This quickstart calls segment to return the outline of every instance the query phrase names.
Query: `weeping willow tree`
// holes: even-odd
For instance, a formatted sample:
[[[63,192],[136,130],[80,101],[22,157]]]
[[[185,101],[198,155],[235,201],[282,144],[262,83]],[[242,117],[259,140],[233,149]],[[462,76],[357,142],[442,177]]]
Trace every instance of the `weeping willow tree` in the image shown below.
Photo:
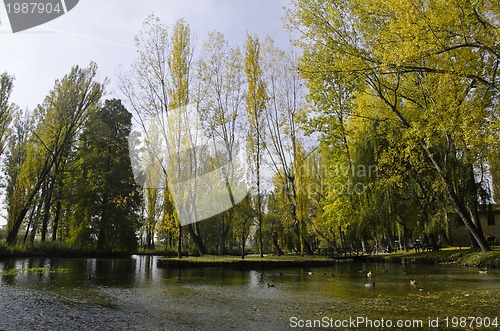
[[[329,77],[333,77],[339,85],[352,86],[359,96],[366,94],[379,99],[378,113],[389,111],[398,121],[395,126],[406,138],[408,152],[417,151],[425,156],[422,160],[431,166],[449,205],[462,221],[483,251],[489,250],[477,216],[478,196],[484,185],[477,173],[487,161],[489,151],[497,148],[499,143],[498,66],[500,62],[498,41],[499,4],[494,1],[483,1],[472,3],[468,1],[415,1],[411,0],[389,1],[359,0],[295,0],[288,14],[290,28],[299,30],[301,36],[297,43],[304,49],[302,73],[315,87],[316,93],[323,93],[332,87]],[[455,172],[457,163],[460,170]]]

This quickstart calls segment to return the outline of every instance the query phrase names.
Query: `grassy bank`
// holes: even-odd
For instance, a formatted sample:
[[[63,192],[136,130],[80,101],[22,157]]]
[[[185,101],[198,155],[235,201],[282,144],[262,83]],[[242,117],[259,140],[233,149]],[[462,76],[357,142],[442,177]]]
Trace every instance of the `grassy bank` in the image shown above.
[[[327,257],[315,256],[304,257],[296,256],[265,256],[263,259],[258,256],[248,256],[243,259],[241,257],[227,256],[205,256],[201,257],[192,257],[179,259],[177,258],[162,258],[158,260],[158,267],[183,267],[187,268],[204,267],[215,267],[240,268],[247,269],[270,268],[303,267],[309,267],[330,266],[335,264],[335,261]]]
[[[476,250],[468,249],[447,248],[438,251],[418,252],[404,252],[381,255],[375,255],[366,257],[366,261],[377,262],[410,263],[444,264],[455,264],[472,267],[493,268],[500,268],[500,248],[496,248],[489,252],[480,252]]]
[[[130,253],[122,252],[101,252],[89,249],[76,248],[60,242],[46,242],[44,243],[36,243],[32,245],[21,245],[9,246],[4,243],[0,243],[0,259],[15,258],[43,257],[68,258],[118,258],[130,256]]]
[[[256,256],[249,256],[244,259],[232,256],[202,256],[204,257],[172,258],[160,258],[158,261],[158,267],[177,267],[182,268],[215,267],[240,268],[247,269],[270,268],[303,267],[312,267],[329,266],[333,265],[337,262],[329,257],[315,256],[266,256],[263,258]],[[355,257],[356,261],[370,262],[409,263],[444,264],[457,264],[465,266],[488,268],[500,268],[500,249],[496,249],[490,252],[485,253],[472,250],[451,248],[437,251],[419,252],[403,252],[387,254]]]

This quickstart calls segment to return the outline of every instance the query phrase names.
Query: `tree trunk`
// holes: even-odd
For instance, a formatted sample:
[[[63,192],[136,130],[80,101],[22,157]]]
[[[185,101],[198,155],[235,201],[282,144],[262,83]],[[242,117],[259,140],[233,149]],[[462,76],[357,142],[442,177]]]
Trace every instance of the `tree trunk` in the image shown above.
[[[178,237],[177,254],[179,259],[182,258],[182,227],[183,226],[179,225],[178,230]]]
[[[241,241],[241,258],[244,259],[245,257],[245,247],[246,239],[245,232],[246,231],[242,230]]]
[[[25,244],[26,243],[29,233],[30,228],[32,223],[33,223],[34,216],[36,208],[36,204],[34,204],[32,209],[28,224],[26,228],[25,237],[24,235],[23,244]],[[37,227],[35,226],[37,225],[33,224],[33,228]]]
[[[186,227],[188,227],[188,231],[197,249],[200,256],[202,256],[206,254],[206,250],[201,237],[197,234],[193,225],[194,224],[190,224]]]
[[[28,207],[23,207],[25,208],[22,208],[19,214],[18,214],[12,227],[8,233],[6,240],[9,245],[12,245],[16,243],[17,239],[18,232],[21,224],[25,217],[28,211]]]
[[[225,212],[222,216],[219,225],[219,236],[218,241],[219,251],[219,255],[225,255],[226,253],[226,248],[225,243],[229,229],[229,224],[225,219],[227,215],[228,217],[229,212]]]
[[[27,223],[25,234],[23,240],[23,244],[25,244],[27,240],[29,233],[30,228],[32,223],[32,217],[30,217],[28,224]]]
[[[439,249],[439,247],[437,237],[435,233],[429,233],[429,240],[431,245],[431,249],[434,251],[440,250]]]
[[[35,223],[32,228],[31,232],[30,239],[31,244],[33,244],[35,240],[37,230],[37,226],[39,226]]]
[[[257,197],[258,203],[258,221],[259,241],[259,245],[260,257],[262,258],[264,257],[263,246],[262,222],[261,199],[260,194],[259,192]],[[259,186],[259,180],[257,180],[258,184],[258,188]],[[260,190],[260,188],[257,189]]]
[[[272,241],[274,248],[275,246],[275,251],[278,256],[284,255],[284,253],[280,247],[278,241],[278,236],[276,232],[273,232],[272,235]]]
[[[486,252],[491,250],[481,229],[476,226],[471,218],[472,214],[466,210],[468,209],[463,202],[461,202],[456,193],[453,185],[445,174],[441,167],[430,150],[428,149],[423,141],[420,141],[420,144],[424,151],[431,161],[438,174],[445,186],[446,192],[451,203],[456,212],[459,216],[478,244],[483,252]]]
[[[306,255],[313,255],[313,251],[311,245],[307,239],[305,238],[303,238],[303,242],[304,252]]]
[[[59,229],[59,224],[61,211],[62,207],[61,197],[60,194],[56,203],[56,209],[53,224],[52,241],[56,241],[57,239],[57,233]]]
[[[461,204],[458,198],[451,188],[447,182],[446,187],[451,201],[453,206],[465,225],[472,235],[477,242],[483,252],[486,252],[491,250],[487,242],[483,232],[479,229],[476,226],[470,219],[467,215],[468,214],[465,205]]]
[[[480,233],[484,233],[482,227],[479,216],[477,203],[475,203],[471,208],[470,216],[473,223],[477,228]],[[481,247],[479,243],[475,237],[473,237],[472,243],[475,248]]]
[[[407,253],[408,251],[408,246],[409,230],[407,226],[406,227],[406,223],[403,228],[403,242],[402,240],[403,247],[402,247]]]
[[[450,242],[447,234],[445,230],[441,228],[438,232],[438,235],[441,241],[445,246],[449,246],[450,244]]]
[[[298,237],[300,241],[300,251],[301,255],[313,255],[313,251],[311,246],[307,239],[302,235],[301,230],[301,228],[297,223],[294,227],[294,231]]]
[[[7,236],[6,240],[9,245],[12,245],[16,243],[19,229],[32,203],[37,195],[45,180],[50,170],[54,163],[54,157],[49,160],[46,160],[43,168],[38,178],[36,183],[32,189],[28,197],[24,203],[23,202],[23,207],[19,210],[19,214],[16,216]]]
[[[50,215],[50,209],[52,201],[53,190],[55,181],[55,178],[51,178],[49,176],[50,180],[45,189],[42,190],[42,197],[44,197],[44,211],[42,221],[42,226],[41,241],[44,242],[46,241],[46,237],[48,230],[48,222]]]

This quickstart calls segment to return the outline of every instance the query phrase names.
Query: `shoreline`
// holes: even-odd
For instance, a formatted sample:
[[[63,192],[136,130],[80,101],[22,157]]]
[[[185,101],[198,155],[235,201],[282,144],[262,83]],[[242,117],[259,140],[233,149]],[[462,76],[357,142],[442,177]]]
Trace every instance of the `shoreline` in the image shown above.
[[[39,252],[41,251],[34,251],[20,252],[16,251],[12,252],[4,251],[0,251],[0,261],[8,259],[38,258],[66,258],[70,259],[75,258],[87,258],[112,259],[127,258],[135,254],[125,253],[99,252],[76,252],[70,251],[66,252],[56,251],[55,252],[47,251]]]
[[[240,257],[222,256],[206,256],[202,257],[188,257],[180,259],[176,258],[159,258],[157,265],[160,268],[204,268],[208,267],[221,268],[255,269],[270,268],[307,267],[322,267],[335,265],[342,262],[334,258],[319,256],[267,256],[263,258],[253,256],[242,259]],[[490,252],[484,253],[469,249],[444,249],[439,251],[417,252],[409,252],[374,255],[360,255],[347,258],[346,262],[391,263],[436,264],[455,264],[467,267],[500,269],[500,250],[496,249]]]
[[[500,269],[500,246],[493,250],[485,253],[470,249],[443,249],[438,251],[416,252],[399,252],[387,254],[371,255],[360,255],[339,259],[320,255],[306,256],[289,255],[279,256],[269,255],[262,258],[254,255],[246,256],[244,260],[239,256],[226,256],[208,255],[201,257],[184,257],[180,259],[176,257],[167,256],[161,252],[112,253],[108,252],[54,251],[47,250],[43,251],[0,251],[0,260],[28,258],[88,258],[111,259],[128,258],[134,255],[158,256],[158,268],[205,268],[209,267],[220,268],[254,269],[273,268],[314,267],[326,267],[346,262],[364,263],[362,262],[375,263],[425,264],[454,264],[468,267]]]
[[[248,269],[277,268],[312,267],[322,267],[333,266],[339,262],[331,258],[320,256],[266,256],[263,258],[252,256],[248,256],[244,258],[233,256],[204,256],[202,257],[170,258],[159,258],[157,264],[157,268],[166,268],[170,267],[177,268],[208,268],[206,267],[221,268]]]
[[[500,269],[500,248],[496,247],[491,252],[483,252],[472,249],[444,249],[436,251],[416,252],[407,253],[407,252],[382,255],[365,256],[365,261],[379,263],[395,263],[434,264],[455,264],[466,267]]]

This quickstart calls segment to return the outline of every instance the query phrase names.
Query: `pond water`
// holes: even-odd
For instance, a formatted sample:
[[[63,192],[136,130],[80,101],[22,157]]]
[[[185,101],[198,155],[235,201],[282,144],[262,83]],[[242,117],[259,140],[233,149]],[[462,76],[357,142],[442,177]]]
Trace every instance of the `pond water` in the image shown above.
[[[0,261],[0,330],[226,330],[230,329],[249,330],[285,330],[311,323],[333,329],[380,329],[383,323],[393,329],[454,329],[458,330],[471,329],[498,330],[500,326],[495,327],[495,319],[500,319],[500,270],[489,270],[485,273],[479,273],[479,269],[462,267],[407,264],[371,264],[341,263],[325,268],[266,270],[233,270],[212,268],[198,269],[160,269],[156,267],[156,257],[133,256],[126,259],[15,259]],[[459,317],[476,317],[467,321],[467,328],[460,324]],[[375,286],[368,288],[365,284],[374,282]],[[370,270],[372,274],[371,280],[366,275]]]

